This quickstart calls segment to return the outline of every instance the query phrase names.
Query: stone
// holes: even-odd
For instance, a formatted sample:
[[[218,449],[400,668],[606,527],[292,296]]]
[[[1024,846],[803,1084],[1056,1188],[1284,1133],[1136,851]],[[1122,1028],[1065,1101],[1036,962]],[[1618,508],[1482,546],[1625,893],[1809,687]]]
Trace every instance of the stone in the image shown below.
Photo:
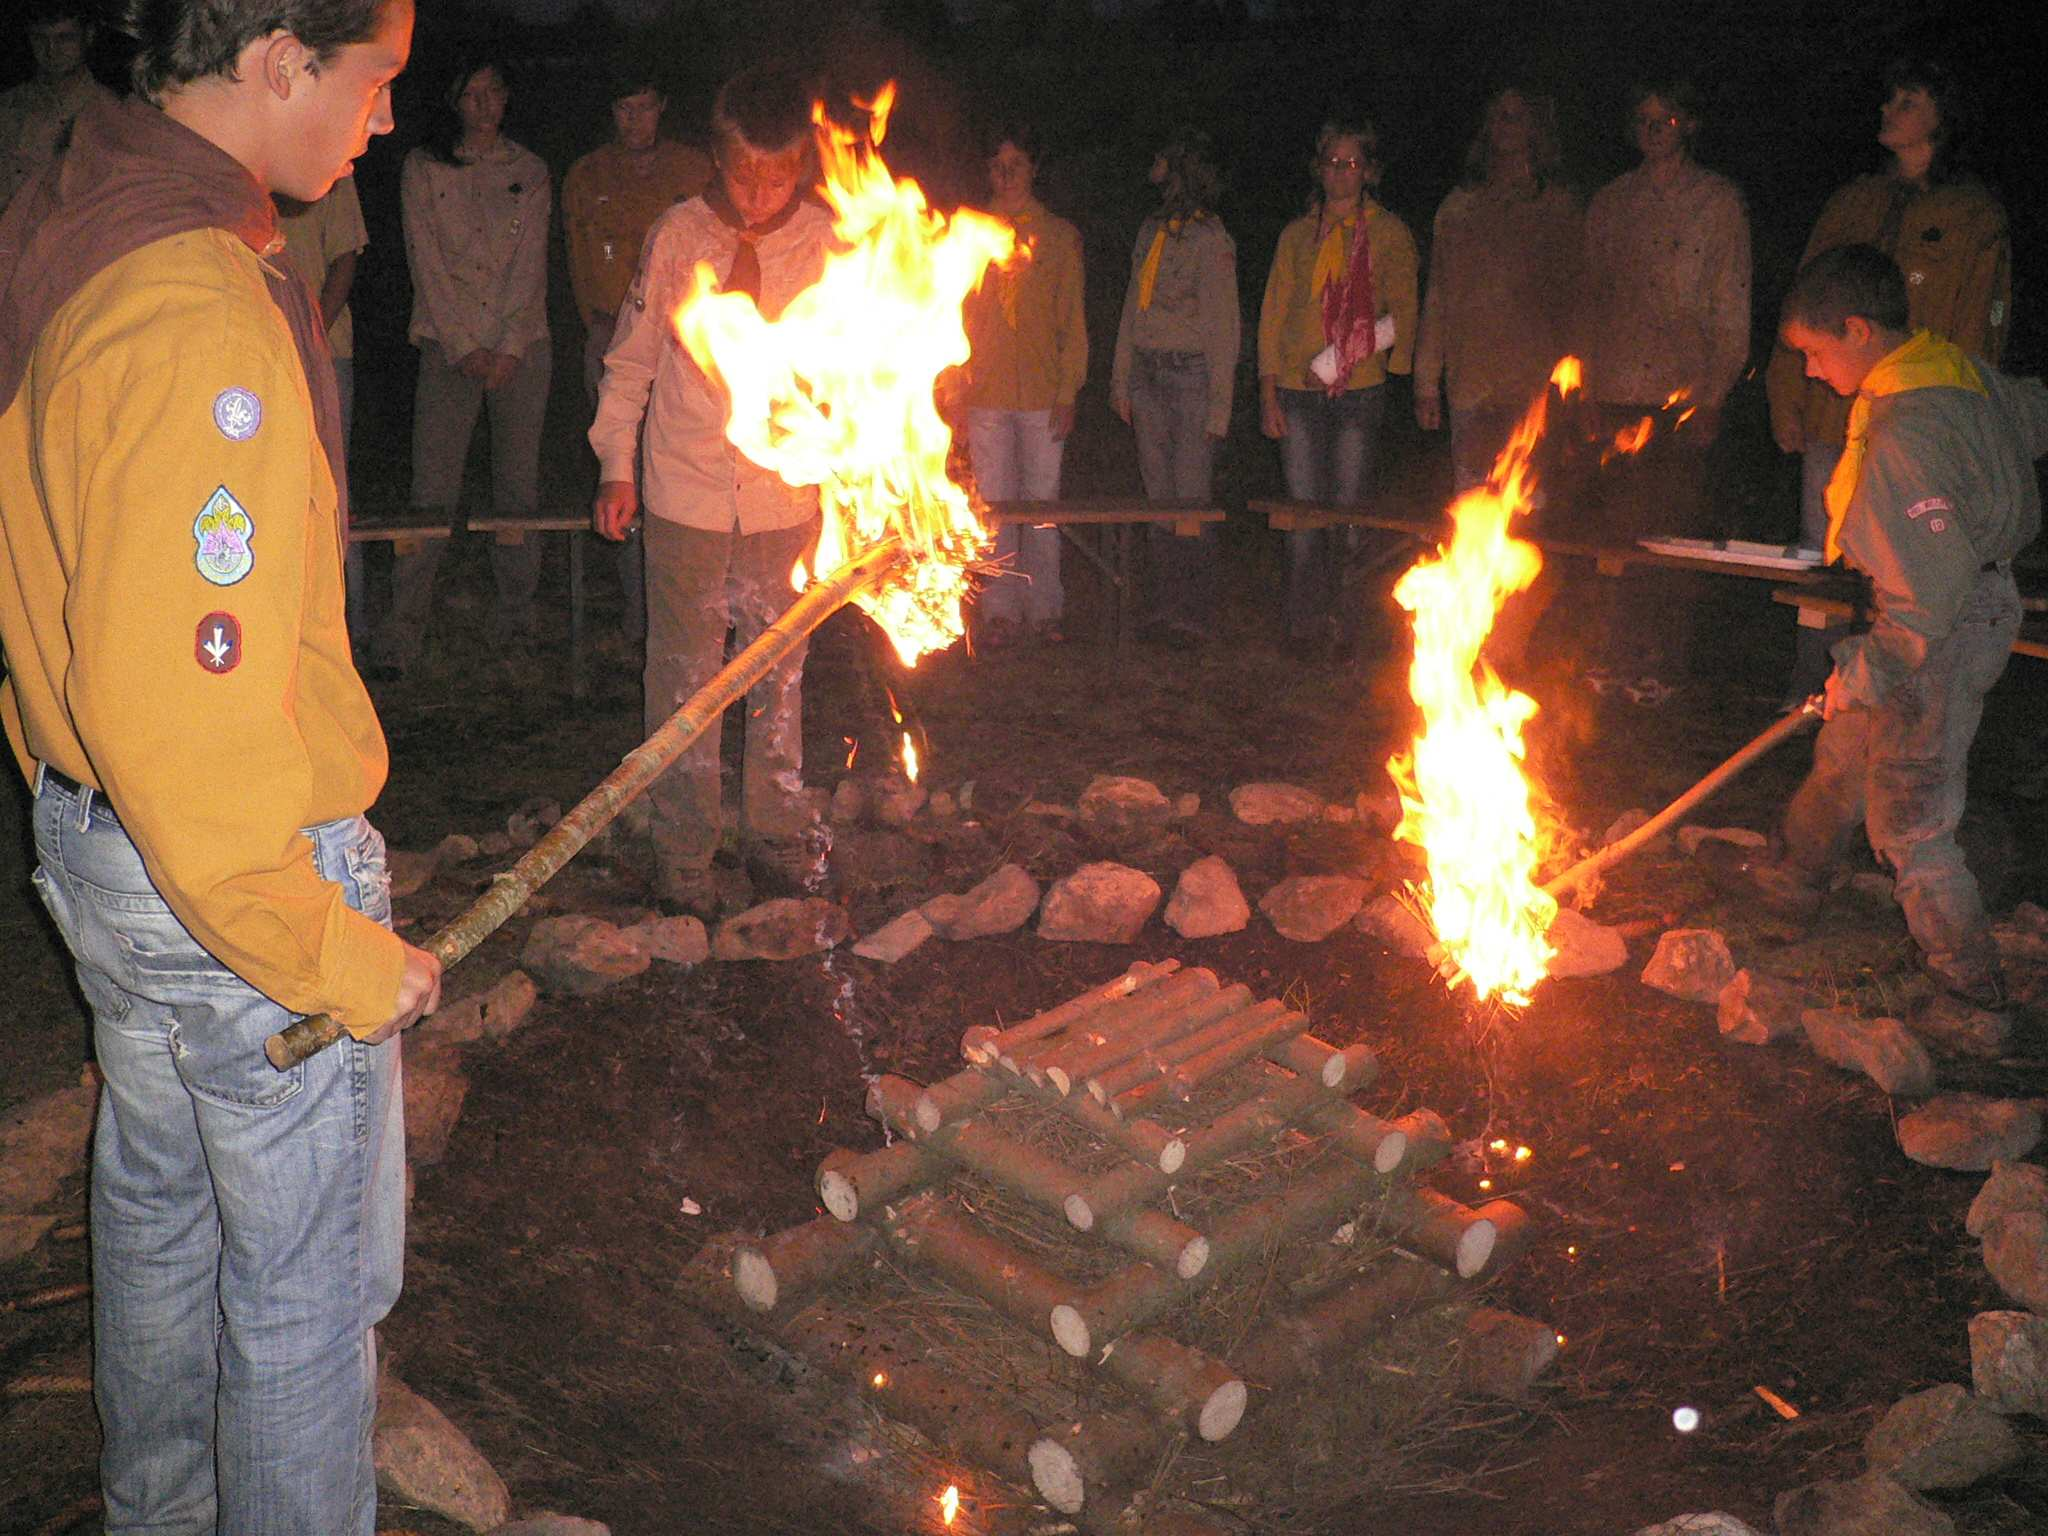
[[[536,1003],[538,990],[530,975],[515,969],[485,990],[444,1005],[432,1016],[429,1032],[433,1040],[450,1044],[464,1043],[483,1038],[503,1038],[522,1024]]]
[[[1904,1019],[1909,1029],[1921,1038],[1956,1055],[1994,1061],[2006,1054],[2011,1045],[2013,1022],[2009,1014],[1984,1010],[1946,992],[1937,992]]]
[[[1556,952],[1546,969],[1551,978],[1589,977],[1610,973],[1625,964],[1628,958],[1626,942],[1618,932],[1589,918],[1574,908],[1560,907],[1547,933],[1548,940]]]
[[[610,1536],[610,1528],[601,1522],[545,1511],[497,1527],[488,1536]]]
[[[1892,878],[1877,871],[1859,871],[1849,876],[1843,889],[1869,905],[1889,909],[1895,902],[1895,884]]]
[[[1517,1401],[1525,1397],[1536,1378],[1555,1360],[1559,1347],[1554,1326],[1494,1308],[1478,1307],[1466,1316],[1458,1357],[1460,1386],[1481,1396]]]
[[[1991,1221],[1983,1241],[1983,1259],[1991,1278],[2008,1298],[2038,1315],[2048,1314],[2048,1214],[2037,1212],[2011,1212]]]
[[[1960,1384],[1948,1383],[1902,1398],[1866,1436],[1865,1451],[1868,1468],[1887,1474],[1907,1488],[1917,1490],[1964,1488],[2015,1463],[2024,1450],[2005,1419],[1978,1401]]]
[[[433,852],[439,867],[464,862],[480,856],[481,848],[477,839],[461,832],[445,835]]]
[[[1349,877],[1333,875],[1299,875],[1280,880],[1263,895],[1258,907],[1282,936],[1296,942],[1317,943],[1356,917],[1364,901],[1367,887],[1364,881]]]
[[[401,849],[388,849],[386,857],[386,867],[390,882],[390,896],[394,901],[408,898],[418,893],[433,879],[438,867],[438,851],[424,853]]]
[[[1648,823],[1651,818],[1645,809],[1638,807],[1621,812],[1601,835],[1598,846],[1604,848],[1620,841]]]
[[[2002,957],[2008,961],[2048,962],[2048,911],[2030,902],[2023,902],[2018,904],[2006,918],[1992,924],[1991,931],[1993,939]]]
[[[1737,969],[1722,935],[1710,929],[1672,929],[1662,934],[1652,959],[1640,975],[1643,983],[1682,1000],[1717,1005],[1720,994],[1734,978]]]
[[[79,1086],[56,1090],[0,1115],[0,1212],[26,1214],[57,1196],[66,1177],[84,1170],[97,1096],[96,1086],[82,1082]]]
[[[1387,893],[1366,904],[1356,919],[1357,929],[1378,939],[1395,953],[1414,958],[1426,958],[1436,942],[1431,929],[1409,904],[1393,893]]]
[[[873,781],[869,791],[871,809],[875,819],[882,825],[899,828],[909,825],[926,802],[928,794],[924,786],[896,775]]]
[[[1173,806],[1155,785],[1144,779],[1126,776],[1098,776],[1084,789],[1076,805],[1079,818],[1086,827],[1100,835],[1114,837],[1156,829],[1172,818]]]
[[[430,1166],[443,1161],[470,1084],[461,1067],[456,1045],[426,1037],[407,1046],[402,1077],[407,1159],[415,1165]]]
[[[500,857],[512,851],[515,845],[510,835],[502,830],[494,830],[478,839],[480,854],[494,858]]]
[[[593,995],[623,980],[645,972],[651,960],[646,951],[626,937],[614,924],[588,915],[572,914],[536,921],[522,950],[521,964],[547,992],[581,996]]]
[[[523,801],[507,818],[506,831],[514,847],[526,849],[537,843],[547,830],[560,821],[563,813],[560,804],[551,798],[536,796]]]
[[[1164,921],[1183,938],[1198,939],[1242,931],[1248,923],[1250,910],[1233,869],[1221,855],[1209,855],[1188,866],[1180,875],[1165,910]]]
[[[828,861],[846,890],[881,890],[904,885],[924,887],[929,878],[931,858],[925,846],[904,833],[884,829],[842,828],[836,833]]]
[[[34,1215],[8,1213],[0,1215],[0,1265],[9,1264],[31,1252],[56,1224],[58,1218],[51,1215]]]
[[[1975,1315],[1969,1325],[1973,1386],[1977,1397],[1987,1406],[2000,1413],[2048,1414],[2048,1319],[2026,1311],[1989,1311]]]
[[[690,966],[704,962],[709,956],[709,939],[704,923],[696,916],[684,914],[675,916],[658,916],[640,921],[622,930],[624,937],[644,951],[650,959],[678,965]]]
[[[880,928],[864,936],[851,947],[855,955],[891,964],[900,961],[934,935],[936,930],[921,910],[914,908],[901,914]]]
[[[1355,807],[1337,803],[1325,804],[1321,815],[1325,821],[1334,825],[1349,825],[1357,822],[1357,813]]]
[[[953,942],[1013,932],[1022,926],[1039,906],[1040,885],[1020,864],[1006,863],[964,894],[949,894],[933,898],[920,909],[935,932]]]
[[[1197,815],[1201,808],[1201,796],[1193,792],[1185,792],[1175,797],[1173,803],[1173,820],[1188,820]]]
[[[836,824],[850,824],[859,822],[867,811],[867,796],[860,782],[850,777],[841,780],[833,790],[829,811],[830,820]]]
[[[1802,1010],[1801,1025],[1813,1050],[1832,1064],[1867,1075],[1890,1095],[1917,1096],[1931,1093],[1935,1085],[1934,1065],[1924,1046],[1895,1018],[1862,1019],[1851,1009],[1808,1009]],[[1904,1120],[1900,1127],[1904,1144]]]
[[[1403,806],[1399,795],[1394,789],[1389,788],[1378,792],[1359,791],[1352,802],[1359,822],[1391,837],[1403,819]]]
[[[1687,857],[1696,857],[1700,846],[1707,841],[1717,841],[1750,848],[1764,848],[1770,845],[1766,834],[1742,827],[1709,827],[1694,825],[1680,827],[1676,835],[1680,849]]]
[[[1946,1514],[1882,1472],[1872,1472],[1854,1480],[1821,1482],[1781,1494],[1773,1507],[1778,1536],[1954,1536],[1955,1526]]]
[[[1801,1034],[1805,1001],[1804,989],[1784,979],[1741,969],[1722,991],[1717,1001],[1717,1018],[1721,1036],[1736,1042],[1755,1045],[1769,1044]]]
[[[830,949],[852,935],[850,919],[842,907],[821,897],[791,898],[774,898],[720,922],[711,942],[711,958],[722,961],[759,960],[788,960]]]
[[[1898,1119],[1898,1135],[1902,1150],[1913,1161],[1929,1166],[1971,1171],[1989,1170],[1997,1161],[2016,1161],[2037,1146],[2042,1134],[2041,1112],[2028,1102],[1958,1092],[1938,1097]]]
[[[1299,786],[1278,782],[1263,782],[1242,785],[1232,790],[1229,797],[1233,813],[1239,821],[1251,826],[1287,825],[1319,816],[1324,802],[1321,796]]]
[[[2048,1213],[2048,1170],[2034,1164],[1997,1158],[1992,1164],[1990,1175],[1970,1206],[1966,1220],[1966,1230],[1971,1236],[1983,1237],[1994,1220],[2003,1215],[2018,1212]]]
[[[958,803],[954,795],[946,791],[934,791],[928,800],[925,809],[926,815],[934,821],[949,822],[957,819],[960,813]]]
[[[1633,1536],[1762,1536],[1752,1527],[1724,1511],[1680,1515],[1664,1522],[1637,1531]]]
[[[1161,889],[1148,874],[1110,861],[1085,865],[1052,885],[1045,896],[1038,923],[1039,937],[1049,940],[1107,943],[1132,943],[1161,902]]]
[[[510,1514],[510,1497],[504,1481],[466,1436],[435,1407],[387,1372],[379,1383],[378,1404],[373,1430],[373,1455],[379,1487],[407,1503],[420,1506],[477,1532],[489,1532],[503,1525]]]

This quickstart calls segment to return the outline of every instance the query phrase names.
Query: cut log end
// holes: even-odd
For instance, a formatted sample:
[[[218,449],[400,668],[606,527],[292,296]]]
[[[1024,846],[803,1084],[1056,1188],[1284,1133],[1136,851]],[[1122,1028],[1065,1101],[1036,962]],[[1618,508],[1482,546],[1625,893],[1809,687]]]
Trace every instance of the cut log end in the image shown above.
[[[1062,1349],[1074,1358],[1085,1358],[1091,1353],[1092,1341],[1091,1330],[1078,1309],[1070,1304],[1062,1303],[1053,1307],[1050,1317],[1051,1331]]]
[[[852,1222],[860,1214],[858,1193],[853,1181],[837,1170],[828,1169],[820,1173],[817,1183],[818,1193],[828,1212],[840,1222]]]
[[[1325,1060],[1321,1069],[1321,1080],[1326,1088],[1335,1089],[1341,1086],[1347,1074],[1347,1063],[1344,1053],[1335,1051]]]
[[[1201,1273],[1209,1261],[1211,1249],[1207,1238],[1197,1235],[1184,1246],[1175,1263],[1176,1272],[1182,1280],[1191,1280]]]
[[[1063,1098],[1070,1096],[1072,1084],[1069,1074],[1058,1066],[1047,1066],[1044,1071],[1044,1078],[1058,1093]]]
[[[1460,1278],[1469,1279],[1481,1272],[1486,1266],[1492,1255],[1496,1239],[1496,1229],[1492,1221],[1482,1217],[1471,1222],[1459,1236],[1455,1250],[1455,1269]]]
[[[1076,1458],[1068,1449],[1049,1437],[1038,1439],[1029,1449],[1027,1457],[1034,1485],[1041,1496],[1056,1510],[1064,1514],[1078,1514],[1083,1509],[1085,1500],[1085,1483]]]
[[[1161,1173],[1172,1174],[1178,1171],[1185,1161],[1187,1150],[1185,1141],[1177,1136],[1170,1139],[1161,1147],[1158,1158],[1158,1167]]]
[[[765,1313],[773,1311],[777,1303],[779,1288],[772,1264],[759,1249],[744,1245],[735,1252],[732,1269],[735,1286],[743,1302],[753,1311]]]
[[[977,1025],[969,1028],[962,1037],[961,1048],[963,1058],[974,1065],[985,1067],[996,1061],[998,1052],[994,1044],[999,1033],[990,1027]]]
[[[1404,1132],[1392,1129],[1380,1142],[1374,1153],[1373,1164],[1375,1171],[1384,1174],[1393,1172],[1399,1168],[1407,1157],[1408,1139]]]
[[[914,1111],[914,1118],[917,1129],[923,1134],[928,1135],[937,1131],[943,1123],[943,1112],[928,1091],[919,1095]]]
[[[1063,1202],[1063,1210],[1071,1225],[1078,1230],[1084,1232],[1092,1230],[1094,1223],[1094,1212],[1088,1201],[1081,1195],[1077,1193],[1068,1195]]]
[[[1197,1428],[1202,1440],[1217,1442],[1229,1437],[1241,1421],[1247,1405],[1248,1393],[1244,1380],[1233,1378],[1217,1388],[1202,1405],[1197,1418]]]

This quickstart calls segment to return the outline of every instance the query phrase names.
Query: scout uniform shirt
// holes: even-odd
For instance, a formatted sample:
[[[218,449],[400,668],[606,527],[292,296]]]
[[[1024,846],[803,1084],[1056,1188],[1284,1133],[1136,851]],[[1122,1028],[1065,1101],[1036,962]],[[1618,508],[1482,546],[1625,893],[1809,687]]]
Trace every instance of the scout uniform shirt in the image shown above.
[[[817,514],[816,488],[791,486],[738,452],[724,436],[730,408],[725,392],[704,375],[677,337],[672,319],[690,290],[693,271],[702,262],[720,283],[732,272],[740,236],[701,195],[673,208],[656,222],[606,357],[596,416],[588,435],[604,480],[637,483],[647,513],[688,527],[743,534],[799,526]],[[753,241],[760,271],[759,309],[771,321],[820,275],[831,234],[830,217],[818,203],[803,198],[786,220]]]
[[[547,168],[535,155],[502,137],[475,161],[451,165],[419,147],[406,156],[401,179],[403,225],[415,300],[408,336],[414,343],[437,342],[453,364],[481,348],[519,358],[549,338],[545,304],[550,182]]]
[[[616,315],[631,286],[649,228],[669,208],[703,192],[713,173],[713,163],[701,150],[670,140],[660,140],[642,157],[635,157],[614,141],[577,160],[563,180],[562,205],[572,287],[580,315],[587,320],[600,315],[608,320]]]
[[[312,205],[295,205],[290,213],[280,207],[279,232],[285,242],[283,259],[305,284],[317,307],[320,301],[329,268],[340,257],[365,250],[369,240],[352,174],[336,182],[328,194]],[[330,352],[337,361],[353,358],[353,327],[351,306],[345,302],[337,315],[328,318],[326,337]]]
[[[965,403],[971,408],[1007,411],[1047,410],[1071,405],[1086,377],[1088,354],[1084,309],[1082,240],[1076,227],[1033,200],[1010,221],[1029,259],[989,270],[980,286],[965,302],[963,320],[970,347]]]
[[[299,349],[269,290],[264,261],[235,235],[209,227],[167,237],[114,261],[84,283],[39,331],[22,384],[0,420],[0,632],[9,665],[0,714],[21,771],[32,779],[40,762],[105,793],[168,906],[201,945],[241,978],[292,1012],[328,1011],[358,1035],[382,1027],[395,1005],[404,962],[401,943],[316,874],[304,827],[365,812],[386,780],[386,743],[351,659],[345,624],[337,488],[318,438]]]
[[[1128,401],[1135,353],[1141,351],[1204,355],[1210,392],[1205,424],[1208,434],[1219,437],[1227,433],[1241,341],[1241,326],[1234,243],[1217,217],[1208,213],[1164,222],[1156,215],[1146,220],[1138,232],[1113,361],[1111,388],[1112,401]],[[1145,293],[1147,269],[1156,244],[1159,258],[1150,266],[1151,292]]]
[[[1309,375],[1309,363],[1330,343],[1323,329],[1322,298],[1313,281],[1320,251],[1318,214],[1310,213],[1286,225],[1280,237],[1262,302],[1258,341],[1259,377],[1274,377],[1280,389],[1322,391],[1323,386]],[[1417,329],[1419,256],[1411,233],[1400,218],[1368,197],[1362,203],[1359,215],[1367,234],[1376,312],[1395,321],[1393,347],[1357,361],[1344,387],[1352,391],[1383,384],[1388,375],[1410,373]],[[1351,236],[1346,236],[1340,272],[1349,270]]]

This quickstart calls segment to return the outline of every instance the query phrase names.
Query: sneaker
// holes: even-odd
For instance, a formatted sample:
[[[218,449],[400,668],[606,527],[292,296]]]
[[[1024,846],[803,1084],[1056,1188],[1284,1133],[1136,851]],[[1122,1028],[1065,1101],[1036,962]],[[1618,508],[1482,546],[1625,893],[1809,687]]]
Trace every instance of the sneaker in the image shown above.
[[[1818,915],[1825,892],[1791,863],[1774,857],[1766,850],[1750,848],[1711,838],[1701,843],[1694,858],[1712,883],[1728,895],[1752,901],[1774,915],[1805,923]]]

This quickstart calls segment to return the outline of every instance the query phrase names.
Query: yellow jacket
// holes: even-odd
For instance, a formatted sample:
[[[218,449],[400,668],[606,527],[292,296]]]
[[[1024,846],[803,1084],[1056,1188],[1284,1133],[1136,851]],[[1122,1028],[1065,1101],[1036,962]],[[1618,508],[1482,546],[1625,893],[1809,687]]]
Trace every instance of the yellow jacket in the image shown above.
[[[1999,363],[2009,328],[2011,303],[2011,248],[2005,211],[1981,184],[1966,180],[1918,190],[1889,175],[1873,174],[1855,178],[1829,198],[1812,232],[1801,262],[1849,243],[1872,243],[1894,255],[1907,279],[1909,330],[1929,329],[1986,362]],[[1802,355],[1778,343],[1769,362],[1766,381],[1772,423],[1779,432],[1796,424],[1806,445],[1840,447],[1844,440],[1850,402],[1818,381],[1805,379]]]
[[[657,219],[671,207],[703,192],[713,173],[712,160],[699,149],[670,140],[660,140],[641,166],[617,143],[609,143],[577,160],[563,181],[562,205],[571,281],[579,313],[586,322],[598,316],[611,321],[630,289],[649,230]]]
[[[1323,331],[1322,300],[1312,283],[1318,252],[1319,215],[1311,213],[1289,223],[1281,233],[1265,290],[1259,325],[1259,374],[1286,389],[1321,389],[1308,373],[1309,362],[1328,345]],[[1410,373],[1417,331],[1419,257],[1411,232],[1399,217],[1367,197],[1361,207],[1368,240],[1376,314],[1394,318],[1395,336],[1392,348],[1357,362],[1345,386],[1352,391],[1383,384],[1388,375]],[[1351,258],[1347,237],[1344,261]]]
[[[970,345],[966,403],[973,408],[1022,411],[1044,410],[1071,404],[1086,378],[1088,361],[1081,237],[1075,226],[1034,203],[1013,221],[1020,242],[1030,247],[1030,259],[1010,271],[991,269],[965,307],[965,325]]]
[[[0,417],[0,629],[8,664],[0,717],[23,774],[41,762],[106,793],[169,907],[209,953],[292,1012],[329,1011],[357,1035],[379,1028],[395,1009],[404,956],[397,937],[347,906],[341,888],[318,877],[303,827],[364,812],[382,789],[388,765],[384,737],[349,656],[337,498],[289,326],[270,298],[261,259],[233,234],[210,229],[164,238],[114,262],[83,285],[41,330],[20,389]]]

